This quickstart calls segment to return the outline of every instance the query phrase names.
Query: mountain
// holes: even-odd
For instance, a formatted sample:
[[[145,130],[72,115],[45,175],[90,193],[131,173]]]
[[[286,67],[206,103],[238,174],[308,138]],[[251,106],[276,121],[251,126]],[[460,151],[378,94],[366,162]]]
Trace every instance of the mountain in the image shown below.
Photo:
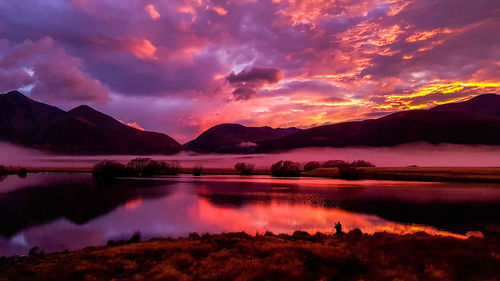
[[[445,111],[458,111],[472,113],[487,115],[491,115],[500,117],[500,95],[494,94],[484,94],[475,97],[467,101],[456,103],[450,103],[434,107],[430,110]]]
[[[302,131],[302,130],[295,128],[280,128],[274,129],[268,126],[262,127],[248,127],[238,124],[220,124],[207,130],[195,139],[184,145],[190,149],[223,153],[230,153],[243,151],[246,152],[251,152],[256,145],[256,142],[275,139],[279,138]]]
[[[31,143],[34,136],[43,125],[50,121],[61,117],[65,115],[65,111],[55,107],[31,100],[22,94],[16,91],[15,91],[4,94],[0,94],[0,140],[8,141],[14,143],[25,145],[29,145]]]
[[[258,143],[257,151],[268,151],[283,150],[304,147],[322,146],[331,147],[360,146],[391,146],[405,143],[418,142],[426,142],[434,144],[440,143],[473,144],[500,145],[500,118],[493,116],[484,116],[454,111],[423,111],[409,111],[396,113],[379,119],[356,122],[349,122],[317,127],[278,139]]]
[[[52,106],[34,101],[16,91],[0,95],[0,140],[8,141],[13,143],[64,154],[92,154],[136,154],[140,155],[153,154],[172,154],[181,150],[182,146],[170,137],[164,134],[139,130],[125,125],[109,116],[97,111],[86,105],[80,106],[67,112]]]
[[[500,145],[500,117],[495,113],[500,107],[489,107],[493,102],[497,102],[500,96],[487,94],[489,95],[479,96],[466,102],[437,107],[430,110],[415,110],[396,113],[377,119],[328,125],[313,128],[277,139],[258,142],[255,152],[264,152],[306,147],[382,146],[391,146],[405,143],[418,142],[427,142],[433,144],[443,143],[468,144]],[[484,110],[480,107],[485,104]]]

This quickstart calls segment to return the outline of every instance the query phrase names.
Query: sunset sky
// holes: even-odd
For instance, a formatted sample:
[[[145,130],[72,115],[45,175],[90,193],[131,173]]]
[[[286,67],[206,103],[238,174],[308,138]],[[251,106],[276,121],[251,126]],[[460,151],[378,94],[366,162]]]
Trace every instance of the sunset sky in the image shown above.
[[[265,0],[211,0],[0,0],[0,92],[19,89],[34,99],[68,109],[81,104],[87,104],[132,126],[166,133],[182,143],[191,139],[213,125],[228,122],[254,126],[290,127],[295,126],[303,128],[348,120],[374,118],[399,110],[428,108],[446,102],[463,100],[482,93],[500,92],[500,0],[388,0],[384,1],[366,0]]]

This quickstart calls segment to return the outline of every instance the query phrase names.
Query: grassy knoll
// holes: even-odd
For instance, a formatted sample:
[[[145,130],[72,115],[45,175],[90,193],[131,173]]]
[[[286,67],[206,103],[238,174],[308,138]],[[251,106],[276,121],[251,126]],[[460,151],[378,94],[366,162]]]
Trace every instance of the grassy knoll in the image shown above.
[[[206,235],[188,238],[154,240],[118,246],[98,247],[90,247],[79,251],[12,258],[0,258],[0,280],[109,280],[116,278],[115,280],[496,280],[500,274],[500,241],[498,236],[462,240],[454,238],[431,236],[420,233],[403,236],[381,233],[372,235],[348,234],[337,236],[329,236],[322,234],[310,235],[303,232],[297,232],[293,235],[263,236],[252,237],[242,233],[215,235]]]
[[[447,181],[470,182],[500,182],[500,168],[494,167],[364,167],[356,169],[358,179],[384,180],[396,180],[419,181]],[[320,168],[301,173],[306,176],[329,177],[340,178],[339,168]]]

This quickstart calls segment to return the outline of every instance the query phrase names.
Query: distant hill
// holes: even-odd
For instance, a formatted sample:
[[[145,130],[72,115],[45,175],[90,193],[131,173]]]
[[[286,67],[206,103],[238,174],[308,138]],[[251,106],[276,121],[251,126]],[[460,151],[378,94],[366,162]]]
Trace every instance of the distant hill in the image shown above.
[[[274,140],[259,142],[256,151],[261,152],[291,149],[305,147],[317,147],[321,146],[330,147],[363,146],[392,146],[405,143],[418,142],[427,142],[433,144],[443,143],[500,145],[500,118],[495,116],[488,116],[457,111],[420,110],[401,112],[377,119],[354,122],[348,122],[311,128],[298,133]]]
[[[127,126],[109,116],[95,110],[88,106],[83,105],[67,112],[52,106],[34,101],[19,92],[15,91],[0,95],[0,140],[58,153],[71,154],[145,154],[172,154],[181,150],[182,146],[169,136],[159,133],[143,131]]]
[[[195,139],[185,144],[186,148],[197,150],[224,153],[243,152],[250,152],[254,150],[257,142],[276,139],[302,131],[302,130],[295,128],[280,128],[274,129],[268,126],[262,127],[248,127],[238,124],[220,124],[207,130]]]
[[[500,117],[500,95],[494,94],[484,94],[475,97],[467,101],[456,103],[450,103],[434,107],[430,110],[443,111],[457,111],[487,115],[491,115]]]

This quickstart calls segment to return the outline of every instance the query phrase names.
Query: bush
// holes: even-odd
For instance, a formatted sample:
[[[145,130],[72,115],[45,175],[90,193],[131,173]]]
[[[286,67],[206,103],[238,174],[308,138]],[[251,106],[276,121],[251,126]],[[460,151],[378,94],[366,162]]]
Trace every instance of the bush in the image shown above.
[[[141,176],[164,175],[173,175],[177,174],[180,169],[180,161],[173,161],[169,162],[152,160],[151,158],[137,158],[128,162],[127,167],[132,174]]]
[[[350,166],[357,167],[375,167],[375,165],[368,161],[362,160],[356,160],[352,162],[351,161]]]
[[[196,176],[200,176],[202,171],[202,167],[203,168],[201,164],[199,163],[197,163],[193,168],[193,175]]]
[[[297,163],[290,161],[281,161],[274,163],[271,167],[271,174],[274,176],[282,176],[286,177],[295,176],[300,176],[300,165]]]
[[[97,177],[109,178],[128,175],[127,174],[127,167],[124,165],[115,161],[105,160],[104,160],[94,165],[93,170],[93,175]]]
[[[325,168],[334,168],[345,167],[349,165],[349,163],[345,161],[341,160],[331,160],[324,162],[322,167]]]
[[[240,163],[235,164],[234,168],[242,175],[248,175],[252,174],[253,170],[255,166],[254,164],[248,163],[244,163],[240,162]]]
[[[130,160],[127,164],[127,168],[132,172],[135,174],[140,176],[148,174],[152,174],[153,170],[156,168],[158,168],[156,163],[150,158],[137,158]]]
[[[311,161],[307,163],[304,166],[304,171],[308,171],[319,168],[321,167],[320,163],[316,161]]]
[[[341,167],[337,168],[339,169],[340,178],[343,179],[350,180],[359,179],[359,172],[356,168],[355,166],[347,166],[345,167]]]
[[[4,166],[0,165],[0,175],[7,175],[7,170]]]

